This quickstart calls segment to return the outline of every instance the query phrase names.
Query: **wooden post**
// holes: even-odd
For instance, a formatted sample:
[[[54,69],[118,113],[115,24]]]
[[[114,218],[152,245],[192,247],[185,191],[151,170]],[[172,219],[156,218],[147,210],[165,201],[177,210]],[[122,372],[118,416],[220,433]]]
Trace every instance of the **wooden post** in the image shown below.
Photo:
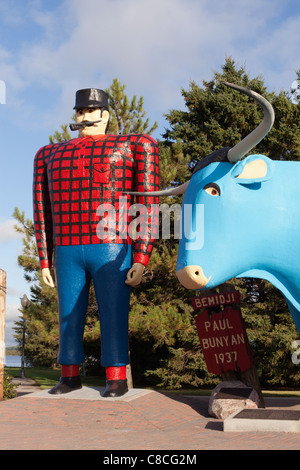
[[[196,323],[199,337],[202,347],[208,371],[217,375],[221,375],[223,381],[233,381],[237,380],[242,382],[247,386],[256,390],[259,396],[262,408],[266,407],[265,406],[259,380],[252,356],[240,309],[237,304],[240,303],[239,293],[229,284],[224,284],[219,287],[220,292],[213,291],[209,291],[203,296],[199,296],[191,301],[195,312],[202,311],[196,318]],[[222,337],[225,333],[226,329],[226,324],[228,329],[226,333],[226,340],[223,341]],[[223,322],[218,324],[218,319],[221,315]],[[230,339],[231,335],[235,338],[235,343]],[[223,311],[220,309],[222,304]]]
[[[261,388],[257,372],[255,365],[254,365],[246,371],[240,372],[240,380],[246,385],[256,390],[259,396],[262,408],[265,408],[265,404],[264,399]]]
[[[261,404],[260,402],[262,408],[265,408],[265,404],[264,399],[261,388],[255,364],[254,363],[251,367],[244,371],[237,373],[232,371],[236,378],[234,379],[233,377],[229,378],[226,374],[222,374],[222,380],[239,380],[247,386],[253,388],[258,394]],[[235,291],[235,289],[230,283],[226,283],[220,286],[220,290],[224,292],[231,290]]]
[[[5,350],[5,321],[6,299],[6,272],[0,269],[0,401],[4,400],[3,399],[4,393],[4,372]]]

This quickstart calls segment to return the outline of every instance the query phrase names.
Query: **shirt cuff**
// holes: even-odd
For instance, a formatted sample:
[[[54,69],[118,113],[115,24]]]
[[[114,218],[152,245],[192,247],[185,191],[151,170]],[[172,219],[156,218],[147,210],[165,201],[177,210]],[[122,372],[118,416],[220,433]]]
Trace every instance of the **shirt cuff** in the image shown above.
[[[41,268],[42,269],[49,268],[50,270],[51,266],[49,260],[43,260],[40,262]]]
[[[138,263],[142,264],[146,267],[149,261],[149,257],[150,256],[146,255],[140,253],[138,253],[134,255],[133,263]]]

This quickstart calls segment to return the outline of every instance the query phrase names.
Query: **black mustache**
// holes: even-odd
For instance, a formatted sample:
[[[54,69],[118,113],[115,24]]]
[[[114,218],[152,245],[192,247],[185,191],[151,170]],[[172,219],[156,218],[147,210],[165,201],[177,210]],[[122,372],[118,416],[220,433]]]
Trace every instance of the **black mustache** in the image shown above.
[[[91,126],[96,123],[103,121],[100,119],[101,120],[91,121],[83,121],[80,123],[70,123],[69,126],[71,131],[75,131],[85,127]]]

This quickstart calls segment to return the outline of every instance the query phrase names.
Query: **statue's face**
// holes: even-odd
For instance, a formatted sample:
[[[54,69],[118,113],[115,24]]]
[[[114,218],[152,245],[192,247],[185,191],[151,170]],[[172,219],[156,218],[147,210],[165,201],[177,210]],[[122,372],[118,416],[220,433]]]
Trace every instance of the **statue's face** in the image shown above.
[[[101,117],[101,110],[98,108],[84,108],[76,110],[76,123],[80,123],[84,121],[100,121],[90,126],[84,127],[79,130],[80,136],[98,135],[105,134],[105,131],[109,116],[109,113],[104,109]]]

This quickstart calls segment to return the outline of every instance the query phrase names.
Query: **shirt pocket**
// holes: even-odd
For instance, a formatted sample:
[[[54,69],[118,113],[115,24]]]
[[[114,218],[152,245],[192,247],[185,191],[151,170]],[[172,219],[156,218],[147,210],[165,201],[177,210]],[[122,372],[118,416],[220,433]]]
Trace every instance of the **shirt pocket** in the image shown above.
[[[111,170],[111,165],[109,164],[105,164],[95,163],[93,167],[93,181],[94,183],[107,184],[110,182]]]

